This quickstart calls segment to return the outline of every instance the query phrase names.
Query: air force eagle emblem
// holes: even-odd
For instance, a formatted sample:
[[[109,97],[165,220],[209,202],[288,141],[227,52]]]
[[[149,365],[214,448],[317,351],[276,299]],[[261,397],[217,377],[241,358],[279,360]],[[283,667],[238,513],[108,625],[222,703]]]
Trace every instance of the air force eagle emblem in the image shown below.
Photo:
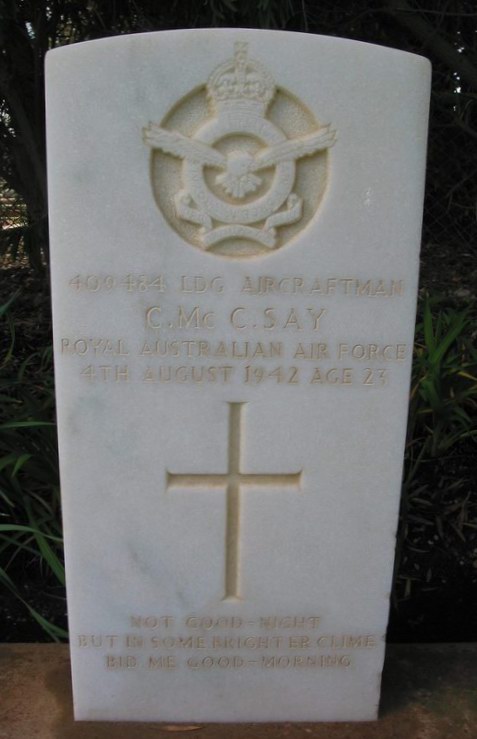
[[[262,64],[248,58],[247,43],[236,43],[234,58],[219,66],[210,76],[206,88],[185,97],[160,124],[151,123],[143,129],[144,142],[152,149],[152,182],[156,201],[169,222],[186,240],[204,250],[233,257],[244,257],[271,251],[287,242],[313,217],[325,189],[327,169],[327,151],[335,142],[335,132],[330,125],[319,126],[310,111],[291,94],[276,86],[271,76]]]

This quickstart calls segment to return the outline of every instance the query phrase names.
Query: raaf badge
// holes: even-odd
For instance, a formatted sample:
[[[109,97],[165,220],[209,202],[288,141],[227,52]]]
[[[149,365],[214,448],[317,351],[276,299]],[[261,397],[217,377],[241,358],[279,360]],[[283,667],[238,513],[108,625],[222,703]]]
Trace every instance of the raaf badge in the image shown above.
[[[320,126],[310,111],[292,94],[276,85],[268,70],[259,62],[249,59],[247,43],[235,43],[235,57],[213,70],[205,88],[193,91],[178,103],[160,124],[151,123],[143,129],[144,142],[152,148],[151,175],[156,202],[170,224],[186,240],[201,249],[231,257],[247,257],[270,252],[285,244],[305,226],[317,210],[325,189],[327,174],[327,151],[335,142],[335,132],[330,125]]]

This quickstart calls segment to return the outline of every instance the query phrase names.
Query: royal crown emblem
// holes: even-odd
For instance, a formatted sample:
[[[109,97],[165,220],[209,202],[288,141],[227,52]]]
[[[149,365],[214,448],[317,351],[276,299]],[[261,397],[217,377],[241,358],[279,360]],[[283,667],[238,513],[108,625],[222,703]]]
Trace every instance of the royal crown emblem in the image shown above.
[[[210,76],[205,89],[195,90],[180,101],[159,124],[151,123],[143,129],[144,142],[152,149],[151,174],[156,202],[168,221],[183,238],[201,249],[231,257],[244,257],[271,252],[286,243],[302,229],[314,216],[324,192],[327,176],[327,152],[335,140],[335,132],[330,125],[319,126],[312,113],[294,96],[282,88],[277,88],[271,75],[262,64],[248,57],[248,43],[236,43],[234,58],[216,67]]]

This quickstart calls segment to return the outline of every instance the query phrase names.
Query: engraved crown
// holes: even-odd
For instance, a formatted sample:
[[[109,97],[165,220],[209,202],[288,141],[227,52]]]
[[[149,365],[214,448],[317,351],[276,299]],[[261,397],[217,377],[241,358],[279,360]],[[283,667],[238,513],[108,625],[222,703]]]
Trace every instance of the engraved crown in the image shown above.
[[[248,59],[248,43],[236,42],[234,48],[234,58],[222,64],[216,68],[209,78],[207,85],[207,94],[217,110],[237,109],[246,110],[264,116],[267,107],[275,92],[274,80],[267,70],[259,63]]]

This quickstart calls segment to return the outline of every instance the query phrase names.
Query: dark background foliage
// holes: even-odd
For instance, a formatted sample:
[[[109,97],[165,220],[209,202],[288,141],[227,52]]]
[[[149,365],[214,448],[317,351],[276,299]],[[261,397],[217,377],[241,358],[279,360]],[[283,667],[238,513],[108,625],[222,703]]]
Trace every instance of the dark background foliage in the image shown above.
[[[118,0],[73,2],[68,0],[0,0],[0,259],[0,318],[3,330],[0,341],[0,582],[4,586],[1,604],[7,625],[3,638],[10,640],[61,638],[65,626],[59,488],[56,453],[48,287],[48,255],[43,68],[46,51],[57,46],[117,34],[169,29],[217,26],[271,28],[346,37],[424,54],[434,64],[428,166],[422,250],[420,308],[417,328],[403,497],[389,638],[396,640],[461,640],[477,638],[477,503],[475,458],[477,383],[475,300],[477,277],[476,239],[477,101],[477,10],[474,0],[395,0],[338,2],[305,0],[187,0]]]

